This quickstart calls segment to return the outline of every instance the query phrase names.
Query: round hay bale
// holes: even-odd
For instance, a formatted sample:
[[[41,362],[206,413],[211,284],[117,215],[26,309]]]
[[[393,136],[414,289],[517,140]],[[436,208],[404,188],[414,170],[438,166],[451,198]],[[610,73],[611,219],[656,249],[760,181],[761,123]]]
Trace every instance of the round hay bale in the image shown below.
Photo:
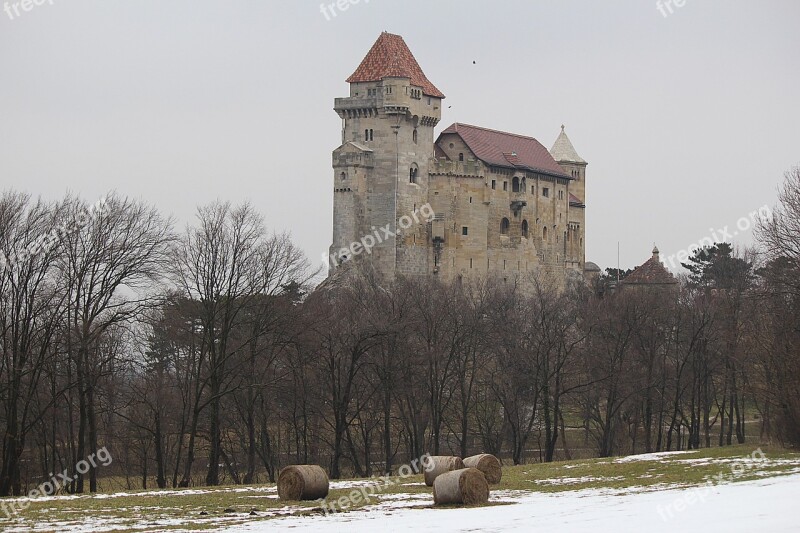
[[[500,482],[502,475],[502,468],[498,458],[490,454],[480,454],[463,459],[464,466],[470,468],[475,468],[481,471],[489,484],[497,484]]]
[[[453,456],[431,456],[428,463],[433,465],[432,467],[425,470],[424,475],[425,484],[430,487],[433,486],[436,477],[446,472],[465,468],[461,458]]]
[[[440,474],[434,482],[433,491],[435,505],[454,504],[474,505],[488,503],[489,494],[489,486],[483,473],[475,468],[465,468]]]
[[[277,484],[279,499],[284,500],[296,501],[305,500],[315,500],[327,497],[329,490],[329,481],[326,473],[319,465],[292,465],[284,468],[280,471]]]

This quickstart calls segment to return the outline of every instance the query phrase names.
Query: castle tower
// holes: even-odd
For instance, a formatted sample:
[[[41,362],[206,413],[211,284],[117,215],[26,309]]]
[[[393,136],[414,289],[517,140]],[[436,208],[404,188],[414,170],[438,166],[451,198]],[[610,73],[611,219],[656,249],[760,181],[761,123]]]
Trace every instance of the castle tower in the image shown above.
[[[379,272],[391,278],[396,274],[420,274],[428,272],[429,226],[421,210],[428,202],[428,166],[433,155],[434,129],[441,117],[442,93],[429,81],[401,36],[383,32],[356,70],[346,81],[351,85],[349,97],[335,99],[334,109],[342,120],[342,145],[333,152],[334,186],[334,217],[333,240],[329,256],[330,273],[346,261],[369,257]]]
[[[585,265],[585,218],[586,190],[585,183],[587,162],[579,156],[565,131],[565,126],[561,125],[561,131],[550,152],[553,157],[563,170],[573,178],[569,184],[569,209],[567,247],[567,265],[583,271]]]

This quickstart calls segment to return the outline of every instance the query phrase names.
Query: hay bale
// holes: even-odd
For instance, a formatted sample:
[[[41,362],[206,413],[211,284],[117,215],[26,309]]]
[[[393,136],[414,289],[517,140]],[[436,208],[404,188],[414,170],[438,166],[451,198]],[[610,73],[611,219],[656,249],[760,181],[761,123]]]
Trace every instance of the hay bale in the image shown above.
[[[280,471],[278,479],[278,494],[281,500],[299,501],[302,500],[315,500],[327,497],[329,490],[329,484],[328,477],[324,470],[318,465],[292,465],[284,468]]]
[[[463,459],[464,466],[468,468],[475,468],[481,471],[490,485],[499,483],[502,476],[502,468],[498,458],[490,454],[480,454]]]
[[[475,468],[465,468],[440,474],[434,482],[433,489],[434,502],[436,505],[453,504],[475,505],[488,503],[489,495],[489,486],[483,473]]]
[[[433,464],[432,468],[425,469],[424,476],[425,483],[428,487],[433,486],[436,477],[446,472],[465,468],[461,458],[453,456],[431,456],[429,460],[429,465]]]

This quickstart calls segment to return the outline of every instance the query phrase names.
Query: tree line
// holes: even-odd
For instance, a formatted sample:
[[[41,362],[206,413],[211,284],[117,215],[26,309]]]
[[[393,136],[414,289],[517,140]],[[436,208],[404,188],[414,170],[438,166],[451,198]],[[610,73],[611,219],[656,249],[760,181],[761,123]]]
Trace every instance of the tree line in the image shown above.
[[[772,218],[758,227],[758,249],[739,252],[724,242],[696,251],[685,265],[688,273],[674,290],[629,289],[615,282],[627,272],[610,272],[596,280],[571,279],[565,286],[539,274],[523,280],[469,279],[447,285],[434,278],[384,280],[364,262],[355,262],[314,288],[318,274],[287,234],[270,233],[253,206],[215,202],[198,209],[196,221],[182,231],[150,205],[112,193],[94,207],[73,194],[52,203],[10,190],[0,195],[0,409],[1,430],[0,495],[22,494],[56,472],[69,472],[68,492],[96,491],[103,477],[124,478],[130,487],[178,487],[273,481],[280,467],[295,463],[321,463],[333,478],[381,474],[425,453],[466,455],[487,451],[513,463],[728,445],[754,438],[800,446],[800,169],[788,173]],[[113,464],[76,473],[75,464],[104,446],[113,457]]]

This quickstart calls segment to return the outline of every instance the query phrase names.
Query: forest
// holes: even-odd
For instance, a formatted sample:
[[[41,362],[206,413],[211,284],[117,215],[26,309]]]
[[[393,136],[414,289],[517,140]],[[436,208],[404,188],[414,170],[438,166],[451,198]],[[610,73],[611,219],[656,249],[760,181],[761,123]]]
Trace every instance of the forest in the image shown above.
[[[196,218],[183,231],[151,205],[113,193],[94,204],[74,195],[48,202],[14,190],[0,193],[0,496],[23,494],[57,472],[68,473],[67,493],[96,492],[106,478],[123,479],[130,489],[272,482],[283,465],[322,464],[334,478],[383,474],[420,455],[491,453],[512,464],[762,442],[800,447],[800,168],[785,175],[772,218],[758,225],[753,248],[740,249],[723,242],[695,251],[674,291],[623,288],[610,270],[591,282],[576,278],[564,287],[540,274],[517,280],[472,278],[448,285],[433,278],[381,280],[365,261],[349,264],[342,275],[323,280],[288,234],[271,232],[253,205],[216,202],[198,208]],[[114,461],[77,473],[74,466],[103,447]]]

